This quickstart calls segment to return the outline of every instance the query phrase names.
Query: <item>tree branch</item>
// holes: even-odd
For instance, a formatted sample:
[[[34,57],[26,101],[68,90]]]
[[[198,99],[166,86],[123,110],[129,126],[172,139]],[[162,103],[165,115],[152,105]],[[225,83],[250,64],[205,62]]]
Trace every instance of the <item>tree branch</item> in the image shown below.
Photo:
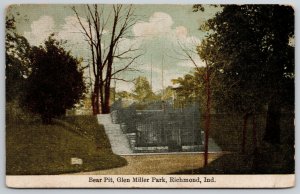
[[[127,69],[135,60],[141,56],[143,55],[141,54],[139,55],[138,55],[132,58],[132,60],[124,67],[118,70],[111,74],[111,76],[113,76]]]
[[[129,82],[131,83],[135,81],[137,79],[127,80],[120,78],[116,78],[112,77],[111,79],[120,81]]]

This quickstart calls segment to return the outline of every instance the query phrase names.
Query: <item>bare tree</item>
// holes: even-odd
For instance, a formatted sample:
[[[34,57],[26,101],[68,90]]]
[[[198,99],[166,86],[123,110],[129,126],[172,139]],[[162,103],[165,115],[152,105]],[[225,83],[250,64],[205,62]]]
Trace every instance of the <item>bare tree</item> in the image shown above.
[[[184,44],[178,40],[178,44],[180,48],[180,52],[176,51],[174,52],[180,57],[175,57],[179,60],[190,61],[195,66],[195,70],[199,72],[201,71],[201,65],[197,61],[195,57],[200,57],[200,58],[205,64],[204,69],[205,67],[205,72],[203,76],[203,80],[205,84],[205,127],[204,148],[204,165],[205,167],[208,163],[208,154],[209,136],[211,120],[211,93],[212,89],[211,82],[214,77],[214,74],[211,67],[213,64],[209,63],[207,59],[206,58],[210,55],[210,51],[207,46],[201,46],[208,44],[205,42],[201,42],[203,43],[199,45],[199,43],[194,42],[193,44],[189,45]]]
[[[85,18],[80,17],[78,10],[74,7],[71,8],[74,12],[82,29],[82,31],[90,48],[91,54],[91,66],[94,78],[93,83],[93,89],[91,97],[93,110],[93,114],[106,113],[110,113],[109,99],[110,101],[110,90],[111,80],[114,79],[125,81],[127,80],[115,77],[118,73],[125,71],[130,71],[134,70],[131,66],[141,54],[133,53],[138,50],[132,46],[129,47],[120,51],[119,44],[125,39],[130,37],[129,30],[136,22],[136,17],[133,10],[132,5],[113,5],[109,12],[105,12],[108,5],[100,5],[95,4],[93,5],[87,5],[84,7],[85,11]],[[124,61],[123,66],[117,68],[115,64],[116,59]]]

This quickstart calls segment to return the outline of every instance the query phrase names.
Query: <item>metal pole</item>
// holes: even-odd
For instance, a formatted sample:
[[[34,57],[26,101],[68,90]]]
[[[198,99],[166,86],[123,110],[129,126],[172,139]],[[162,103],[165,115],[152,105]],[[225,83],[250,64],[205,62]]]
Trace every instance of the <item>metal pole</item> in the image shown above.
[[[162,99],[163,101],[164,91],[164,54],[162,57]]]
[[[153,91],[153,83],[152,70],[152,64],[153,66],[152,61],[152,53],[151,55],[151,79],[150,77],[151,81],[151,91]]]

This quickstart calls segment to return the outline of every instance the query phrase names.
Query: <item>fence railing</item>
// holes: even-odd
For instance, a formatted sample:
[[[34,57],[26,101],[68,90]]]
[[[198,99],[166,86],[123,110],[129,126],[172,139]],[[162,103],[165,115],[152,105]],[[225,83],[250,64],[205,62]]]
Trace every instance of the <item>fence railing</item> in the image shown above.
[[[122,101],[117,101],[112,107],[112,119],[114,123],[120,124],[124,133],[130,134],[135,133],[135,146],[140,147],[150,147],[154,146],[159,147],[164,146],[168,146],[169,150],[180,150],[182,146],[202,145],[200,123],[200,116],[198,104],[192,103],[188,106],[176,108],[169,103],[160,101],[152,102],[150,106],[145,105],[146,108],[141,110],[136,108],[137,104],[134,104],[128,107],[122,107]],[[150,108],[157,107],[155,109],[146,109],[150,107]]]

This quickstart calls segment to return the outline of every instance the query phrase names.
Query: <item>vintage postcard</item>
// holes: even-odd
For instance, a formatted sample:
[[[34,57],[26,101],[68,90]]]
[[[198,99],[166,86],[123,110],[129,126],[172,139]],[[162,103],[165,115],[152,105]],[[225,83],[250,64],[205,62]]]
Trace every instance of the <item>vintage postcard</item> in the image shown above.
[[[5,53],[6,59],[6,185],[12,188],[284,188],[293,187],[295,183],[295,128],[294,124],[295,112],[295,36],[294,31],[295,23],[294,8],[289,5],[260,5],[158,4],[22,4],[7,6],[6,15]]]

